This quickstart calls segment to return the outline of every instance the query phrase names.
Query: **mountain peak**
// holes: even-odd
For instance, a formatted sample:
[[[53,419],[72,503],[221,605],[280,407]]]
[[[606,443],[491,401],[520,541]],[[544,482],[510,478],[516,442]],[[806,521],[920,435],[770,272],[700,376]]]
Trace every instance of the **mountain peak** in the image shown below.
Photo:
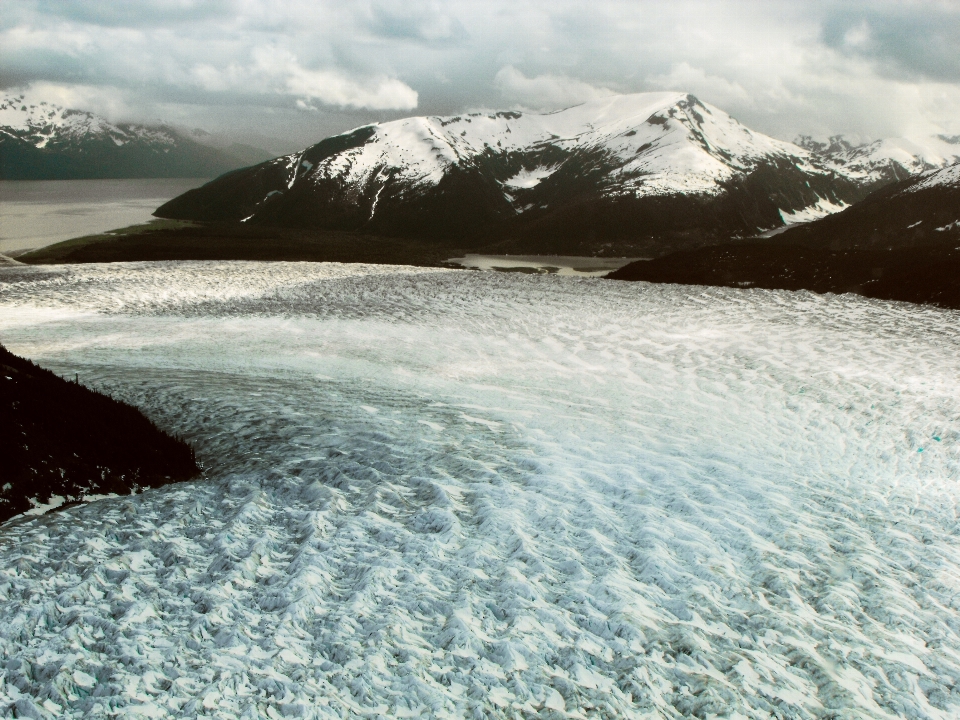
[[[602,233],[654,242],[659,233],[699,236],[696,216],[712,215],[706,235],[722,232],[750,234],[783,224],[785,218],[814,217],[849,204],[863,192],[841,172],[820,164],[809,150],[752,131],[721,110],[681,91],[606,96],[550,113],[488,112],[445,117],[412,117],[365,126],[191,192],[157,210],[160,216],[201,220],[236,220],[255,223],[445,238],[537,226],[537,232],[573,234],[589,215],[565,218],[575,207],[593,207],[594,227],[581,230],[586,238],[603,222],[596,213],[623,218]]]

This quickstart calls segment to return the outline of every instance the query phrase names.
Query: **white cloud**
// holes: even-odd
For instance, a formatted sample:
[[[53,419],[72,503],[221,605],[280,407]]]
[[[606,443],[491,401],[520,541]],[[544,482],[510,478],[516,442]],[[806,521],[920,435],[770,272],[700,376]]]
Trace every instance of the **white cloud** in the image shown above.
[[[282,79],[283,89],[291,94],[309,102],[315,100],[328,105],[376,110],[398,109],[407,110],[416,108],[418,100],[418,93],[400,80],[386,77],[355,79],[341,71],[333,69],[321,69],[313,70],[302,67],[294,55],[284,50],[260,48],[255,51],[254,56],[257,68]]]
[[[253,48],[252,61],[245,65],[231,63],[221,70],[207,63],[196,64],[190,71],[191,78],[198,87],[210,92],[256,92],[288,94],[298,98],[297,107],[316,109],[309,104],[313,101],[332,106],[373,110],[409,110],[417,107],[418,93],[401,81],[386,76],[357,78],[335,69],[309,69],[302,66],[295,55],[286,49],[271,46]]]
[[[743,103],[749,104],[753,101],[750,94],[739,82],[732,82],[721,76],[709,74],[702,68],[695,67],[684,61],[673,66],[669,73],[654,76],[648,79],[649,84],[667,90],[676,90],[710,97],[710,101],[715,105],[722,108]]]
[[[857,48],[866,47],[871,39],[870,28],[868,24],[864,21],[846,31],[843,40],[844,45],[850,48]]]
[[[529,78],[512,66],[508,65],[499,70],[493,82],[501,95],[507,102],[530,109],[553,109],[571,106],[590,100],[617,94],[617,91],[604,87],[597,87],[570,77],[545,74]]]
[[[32,103],[42,102],[67,108],[87,110],[113,121],[124,120],[138,114],[137,109],[129,104],[127,94],[118,88],[107,86],[78,85],[44,82],[36,82],[25,88],[18,89],[25,93]]]
[[[418,93],[403,82],[389,78],[376,78],[358,82],[336,71],[330,70],[307,70],[299,67],[292,68],[286,82],[286,87],[293,94],[311,101],[316,100],[329,105],[377,110],[398,109],[407,110],[417,108]]]

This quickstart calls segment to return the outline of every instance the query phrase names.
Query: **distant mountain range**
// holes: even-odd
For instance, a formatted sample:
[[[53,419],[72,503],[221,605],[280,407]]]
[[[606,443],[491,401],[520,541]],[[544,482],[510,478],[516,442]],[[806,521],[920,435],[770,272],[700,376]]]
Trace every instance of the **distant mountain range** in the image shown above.
[[[460,246],[497,243],[500,251],[568,254],[653,255],[752,235],[835,212],[865,197],[872,190],[894,178],[880,167],[880,160],[863,160],[855,148],[803,147],[753,132],[719,109],[684,93],[650,93],[608,97],[547,115],[513,112],[477,113],[453,117],[416,117],[357,128],[296,153],[227,175],[172,200],[157,210],[158,217],[359,232],[378,235],[427,238]],[[926,161],[913,158],[905,167]]]
[[[718,109],[680,92],[607,97],[550,114],[509,112],[475,113],[453,117],[417,117],[366,126],[324,140],[300,152],[234,170],[161,206],[156,216],[193,221],[45,249],[21,258],[24,262],[102,262],[153,259],[271,259],[382,262],[435,265],[464,252],[656,258],[624,267],[614,278],[681,283],[846,292],[960,307],[960,138],[888,139],[858,146],[838,136],[822,143],[804,137],[791,144],[752,131]],[[6,172],[11,157],[44,157],[29,172],[51,166],[74,167],[111,167],[149,166],[152,175],[216,173],[210,158],[229,164],[201,133],[189,138],[164,128],[111,124],[96,116],[41,105],[16,107],[9,98],[0,106],[0,146]]]
[[[5,95],[0,100],[0,179],[15,180],[116,178],[215,177],[234,169],[269,159],[271,153],[240,144],[224,148],[213,147],[165,125],[151,126],[126,123],[114,124],[95,114],[34,101],[22,95]]]
[[[898,181],[925,171],[941,168],[960,161],[960,136],[937,135],[919,139],[889,138],[869,143],[854,145],[841,136],[831,137],[828,142],[819,142],[803,135],[796,143],[809,150],[832,166],[854,176],[860,176],[866,183],[881,183]]]

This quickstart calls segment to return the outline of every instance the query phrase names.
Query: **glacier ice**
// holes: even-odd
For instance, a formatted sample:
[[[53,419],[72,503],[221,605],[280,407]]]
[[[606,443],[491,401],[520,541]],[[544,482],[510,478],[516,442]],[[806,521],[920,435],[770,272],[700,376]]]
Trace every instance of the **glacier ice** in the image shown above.
[[[208,468],[206,479],[13,521],[0,529],[0,713],[39,717],[258,717],[956,718],[960,710],[960,313],[851,296],[625,283],[592,279],[356,265],[280,263],[157,263],[0,268],[0,339],[13,351],[135,403],[165,427],[191,439]]]

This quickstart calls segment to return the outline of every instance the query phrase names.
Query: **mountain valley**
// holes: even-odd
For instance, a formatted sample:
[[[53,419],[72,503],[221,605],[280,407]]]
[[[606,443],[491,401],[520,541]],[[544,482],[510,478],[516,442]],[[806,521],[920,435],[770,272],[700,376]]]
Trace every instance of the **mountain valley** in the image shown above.
[[[448,259],[465,253],[644,258],[611,274],[614,279],[845,292],[956,306],[960,301],[952,279],[960,237],[960,201],[954,177],[960,155],[958,139],[944,135],[915,141],[896,137],[858,146],[838,136],[824,143],[801,137],[796,145],[753,132],[722,111],[686,93],[649,93],[608,97],[547,114],[511,112],[477,113],[454,117],[416,117],[359,127],[295,153],[226,173],[167,202],[155,211],[159,222],[43,248],[18,258],[27,263],[104,262],[147,260],[297,260],[449,266]],[[108,134],[134,131],[103,127]]]

